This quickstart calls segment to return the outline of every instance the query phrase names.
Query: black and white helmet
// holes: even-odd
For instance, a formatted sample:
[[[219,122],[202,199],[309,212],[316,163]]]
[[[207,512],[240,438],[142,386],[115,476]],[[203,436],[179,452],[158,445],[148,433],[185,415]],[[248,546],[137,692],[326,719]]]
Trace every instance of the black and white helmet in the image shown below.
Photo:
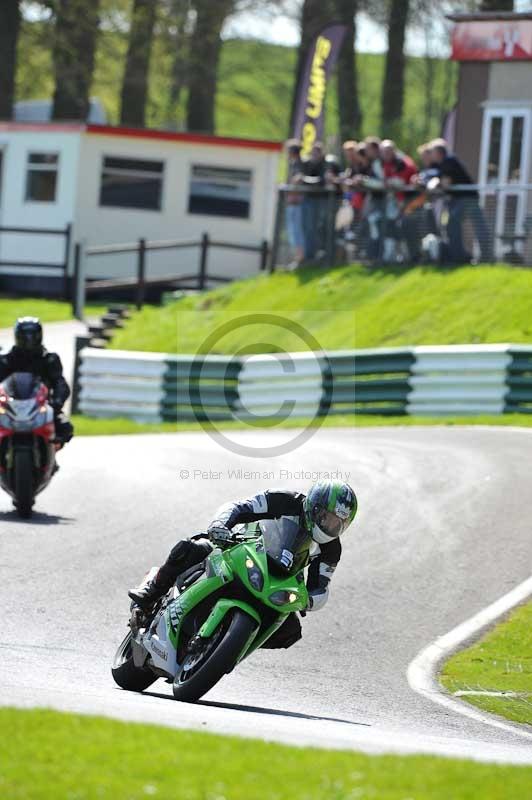
[[[307,527],[313,538],[319,544],[325,544],[341,536],[353,521],[356,514],[358,505],[356,496],[353,490],[347,483],[336,481],[320,481],[312,486],[304,501],[304,510]]]

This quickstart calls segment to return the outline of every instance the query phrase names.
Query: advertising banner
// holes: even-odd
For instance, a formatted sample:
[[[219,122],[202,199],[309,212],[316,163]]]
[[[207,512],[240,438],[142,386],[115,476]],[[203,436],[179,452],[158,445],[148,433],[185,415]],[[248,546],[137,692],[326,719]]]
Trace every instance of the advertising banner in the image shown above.
[[[452,37],[452,59],[460,61],[499,61],[532,60],[532,20],[490,20],[457,22]]]
[[[338,57],[346,31],[346,26],[335,24],[327,27],[315,38],[308,56],[298,89],[293,136],[303,141],[302,156],[308,156],[315,141],[323,138],[324,124],[325,99],[327,84]]]

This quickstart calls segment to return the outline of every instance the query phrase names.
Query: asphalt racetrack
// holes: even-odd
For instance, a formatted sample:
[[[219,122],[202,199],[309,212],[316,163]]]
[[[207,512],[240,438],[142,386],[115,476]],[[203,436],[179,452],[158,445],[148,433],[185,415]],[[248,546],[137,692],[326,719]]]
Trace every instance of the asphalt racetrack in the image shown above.
[[[43,706],[217,732],[263,737],[284,742],[358,749],[368,752],[431,752],[490,760],[532,763],[532,740],[510,730],[501,730],[450,711],[411,691],[406,676],[408,665],[422,648],[529,577],[532,560],[531,517],[532,434],[515,429],[441,428],[322,430],[295,452],[266,461],[230,453],[204,433],[75,439],[60,455],[61,471],[38,501],[32,522],[18,521],[5,494],[0,497],[0,564],[2,621],[0,672],[1,702],[6,705]],[[169,685],[159,680],[143,695],[124,692],[113,684],[110,668],[115,649],[125,633],[129,605],[127,589],[136,584],[150,566],[160,563],[176,540],[204,528],[220,503],[273,485],[305,490],[311,481],[280,472],[322,471],[340,469],[358,492],[360,509],[354,528],[344,538],[344,555],[334,578],[328,606],[303,620],[304,639],[288,651],[262,651],[238,667],[197,705],[174,702]],[[247,445],[271,444],[271,431],[233,433],[233,439]],[[243,469],[274,474],[236,477],[229,471]]]

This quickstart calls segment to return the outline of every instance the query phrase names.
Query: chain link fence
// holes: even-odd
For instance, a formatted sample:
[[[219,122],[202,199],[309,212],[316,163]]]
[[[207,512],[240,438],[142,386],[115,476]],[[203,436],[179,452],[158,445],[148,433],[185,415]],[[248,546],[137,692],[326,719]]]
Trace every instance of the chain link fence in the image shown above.
[[[279,189],[275,231],[271,257],[271,268],[293,268],[305,263],[331,266],[355,261],[373,265],[413,265],[418,263],[448,265],[501,262],[532,266],[532,184],[513,186],[455,186],[445,191],[439,188],[431,191],[417,186],[363,186],[345,195],[337,186],[315,188],[298,185],[281,185]]]

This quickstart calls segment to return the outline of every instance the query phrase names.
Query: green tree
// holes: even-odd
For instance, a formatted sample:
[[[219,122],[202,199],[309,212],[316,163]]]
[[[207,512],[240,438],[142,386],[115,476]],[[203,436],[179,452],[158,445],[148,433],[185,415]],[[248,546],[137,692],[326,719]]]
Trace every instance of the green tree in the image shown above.
[[[358,9],[358,0],[336,0],[336,19],[344,24],[347,30],[339,56],[337,75],[338,109],[340,136],[344,140],[359,136],[362,124],[362,114],[360,106],[358,88],[358,77],[355,48],[356,36],[356,16]]]
[[[210,0],[194,0],[196,19],[190,42],[190,50],[188,62],[189,76],[188,82],[187,127],[189,131],[212,134],[215,130],[215,109],[219,61],[222,44],[221,33],[225,21],[235,8],[235,0],[216,0],[216,4]]]
[[[85,120],[88,114],[90,99],[90,89],[93,75],[99,19],[100,0],[56,0],[53,4],[55,15],[55,23],[53,47],[53,59],[55,86],[52,115],[54,120]]]
[[[171,52],[171,64],[166,116],[168,124],[175,128],[182,95],[188,84],[190,47],[189,25],[193,14],[192,0],[168,0],[167,7],[167,23],[164,29],[164,34],[166,38],[166,46]]]
[[[404,46],[410,8],[410,0],[391,0],[389,10],[387,29],[388,45],[381,95],[381,131],[383,135],[393,138],[400,133],[404,101],[404,87],[405,59]]]
[[[146,105],[148,96],[150,62],[153,42],[158,0],[133,0],[133,5],[125,68],[121,91],[121,100],[120,123],[124,125],[129,125],[141,127],[145,126]]]
[[[2,55],[0,63],[0,119],[9,119],[12,115],[15,91],[16,60],[17,54],[17,45],[20,28],[21,17],[19,0],[4,0],[0,4],[0,51]]]

